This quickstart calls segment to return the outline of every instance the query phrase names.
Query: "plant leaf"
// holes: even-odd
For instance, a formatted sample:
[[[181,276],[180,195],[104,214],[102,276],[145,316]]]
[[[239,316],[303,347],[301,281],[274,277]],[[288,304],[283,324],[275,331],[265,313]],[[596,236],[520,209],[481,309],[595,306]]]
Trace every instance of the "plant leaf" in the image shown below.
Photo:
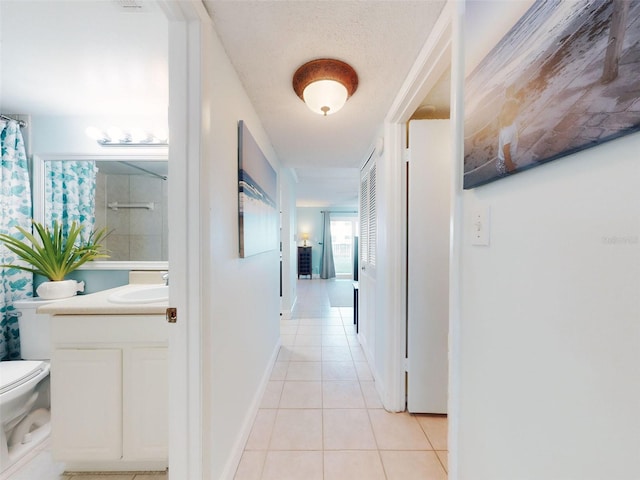
[[[59,222],[55,222],[52,230],[39,223],[32,220],[34,230],[34,234],[21,227],[15,227],[27,240],[21,240],[6,234],[0,234],[0,241],[4,242],[7,248],[32,267],[26,267],[22,265],[10,264],[0,265],[4,267],[10,267],[41,274],[52,280],[63,280],[68,274],[87,262],[99,258],[109,258],[99,243],[106,235],[106,228],[91,233],[87,241],[83,242],[79,239],[84,227],[76,222],[72,223],[65,238],[62,227]]]

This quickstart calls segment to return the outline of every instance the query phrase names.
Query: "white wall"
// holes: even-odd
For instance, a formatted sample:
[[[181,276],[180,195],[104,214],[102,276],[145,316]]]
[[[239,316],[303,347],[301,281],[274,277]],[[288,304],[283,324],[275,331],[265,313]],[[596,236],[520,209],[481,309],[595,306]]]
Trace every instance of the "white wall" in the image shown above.
[[[637,133],[464,193],[465,231],[462,259],[462,302],[460,380],[459,480],[603,480],[634,480],[640,478],[640,195],[640,177],[640,134]],[[491,207],[490,247],[470,246],[471,213],[475,206]]]
[[[32,149],[34,154],[75,154],[106,155],[146,154],[155,155],[166,153],[166,148],[158,147],[145,148],[137,147],[102,147],[93,139],[86,135],[85,131],[90,125],[105,131],[113,125],[125,129],[139,128],[145,130],[158,132],[167,130],[167,120],[166,115],[123,115],[106,114],[104,115],[84,115],[72,116],[50,115],[32,115],[30,125],[32,140]]]
[[[240,259],[238,243],[237,122],[244,120],[256,141],[276,171],[280,171],[280,165],[258,118],[224,50],[211,25],[202,24],[202,116],[203,130],[200,172],[201,212],[202,277],[201,306],[203,329],[203,397],[205,478],[215,480],[232,477],[260,399],[261,387],[267,379],[279,344],[279,250]]]
[[[280,172],[281,212],[281,231],[282,253],[282,290],[281,309],[282,313],[285,317],[289,317],[297,299],[297,249],[296,240],[297,210],[295,206],[296,198],[296,183],[291,170],[287,168],[282,168]]]

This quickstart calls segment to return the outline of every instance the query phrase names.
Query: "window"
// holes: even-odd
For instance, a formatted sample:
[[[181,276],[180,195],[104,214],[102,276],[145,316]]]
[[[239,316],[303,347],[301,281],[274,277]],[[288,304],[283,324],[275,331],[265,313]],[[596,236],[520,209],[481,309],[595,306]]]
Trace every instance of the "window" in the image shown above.
[[[335,218],[331,218],[331,234],[333,255],[336,275],[338,277],[352,278],[353,274],[354,252],[354,240],[357,230],[357,217],[345,217],[341,218],[339,215]]]

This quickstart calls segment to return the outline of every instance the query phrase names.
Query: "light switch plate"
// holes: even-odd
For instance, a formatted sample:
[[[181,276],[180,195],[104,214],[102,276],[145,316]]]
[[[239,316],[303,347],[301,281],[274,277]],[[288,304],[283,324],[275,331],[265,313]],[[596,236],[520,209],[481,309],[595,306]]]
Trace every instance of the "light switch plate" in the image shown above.
[[[472,245],[487,246],[490,244],[490,208],[485,206],[486,207],[477,207],[473,212],[471,225]]]

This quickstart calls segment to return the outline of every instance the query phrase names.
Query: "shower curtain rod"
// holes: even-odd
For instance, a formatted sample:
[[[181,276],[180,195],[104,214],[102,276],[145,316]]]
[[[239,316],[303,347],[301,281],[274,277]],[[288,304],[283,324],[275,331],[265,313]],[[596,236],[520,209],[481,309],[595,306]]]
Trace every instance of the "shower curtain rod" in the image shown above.
[[[160,179],[166,181],[168,177],[146,169],[130,163],[131,162],[122,161],[122,163],[134,169],[136,169],[143,172],[148,174],[149,175]]]
[[[358,211],[320,211],[320,213],[358,213]]]
[[[17,122],[20,127],[25,127],[27,126],[27,122],[22,120],[19,120],[3,114],[0,114],[0,118],[5,120]]]

